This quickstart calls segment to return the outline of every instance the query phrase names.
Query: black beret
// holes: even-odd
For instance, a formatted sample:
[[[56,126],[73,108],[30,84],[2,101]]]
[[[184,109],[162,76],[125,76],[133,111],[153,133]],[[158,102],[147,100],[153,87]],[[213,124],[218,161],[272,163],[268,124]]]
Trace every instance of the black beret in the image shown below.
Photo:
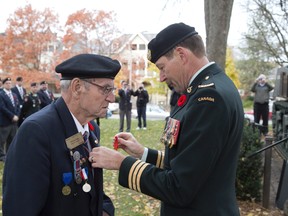
[[[194,27],[189,26],[183,23],[177,23],[170,25],[158,33],[155,38],[150,41],[148,45],[148,51],[147,58],[153,63],[155,63],[160,57],[164,55],[181,42],[191,36],[198,34],[198,32],[196,32]]]
[[[22,77],[18,77],[17,76],[16,81],[23,81],[23,78]]]
[[[11,81],[11,79],[12,78],[9,77],[5,78],[2,82],[3,84],[8,81]]]
[[[37,86],[37,83],[35,82],[33,82],[29,85],[32,87]]]
[[[41,80],[40,85],[47,84],[47,82],[46,81],[42,81]]]
[[[121,67],[120,63],[116,60],[112,60],[111,58],[99,55],[93,54],[79,54],[65,61],[58,65],[57,65],[55,69],[57,73],[62,73],[62,79],[72,79],[76,77],[83,78],[109,78],[114,79]]]

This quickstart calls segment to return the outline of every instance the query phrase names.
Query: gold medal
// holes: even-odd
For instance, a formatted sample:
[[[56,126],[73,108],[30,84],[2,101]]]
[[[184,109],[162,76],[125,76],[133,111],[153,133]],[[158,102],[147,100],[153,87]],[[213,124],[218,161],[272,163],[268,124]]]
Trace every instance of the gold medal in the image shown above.
[[[67,185],[65,185],[62,189],[62,194],[66,196],[70,194],[71,192],[71,188]]]

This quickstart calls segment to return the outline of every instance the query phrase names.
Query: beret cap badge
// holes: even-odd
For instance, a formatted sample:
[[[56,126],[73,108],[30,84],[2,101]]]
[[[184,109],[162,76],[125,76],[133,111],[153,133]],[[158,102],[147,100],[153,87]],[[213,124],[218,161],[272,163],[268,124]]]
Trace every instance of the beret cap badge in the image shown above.
[[[151,61],[151,50],[148,50],[147,57],[148,60]]]

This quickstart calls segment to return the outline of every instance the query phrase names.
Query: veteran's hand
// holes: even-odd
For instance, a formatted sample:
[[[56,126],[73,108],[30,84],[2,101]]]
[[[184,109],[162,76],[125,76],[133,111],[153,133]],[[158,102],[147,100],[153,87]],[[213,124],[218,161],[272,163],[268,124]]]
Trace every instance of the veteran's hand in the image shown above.
[[[118,147],[121,148],[130,155],[136,158],[141,158],[144,152],[144,147],[136,140],[134,136],[130,133],[129,133],[122,132],[115,135],[118,137]]]
[[[102,147],[97,147],[93,148],[89,155],[89,160],[91,163],[92,167],[97,168],[102,168],[110,170],[119,170],[122,163],[126,156],[125,156],[119,152],[108,148],[106,147],[104,147],[100,146]]]

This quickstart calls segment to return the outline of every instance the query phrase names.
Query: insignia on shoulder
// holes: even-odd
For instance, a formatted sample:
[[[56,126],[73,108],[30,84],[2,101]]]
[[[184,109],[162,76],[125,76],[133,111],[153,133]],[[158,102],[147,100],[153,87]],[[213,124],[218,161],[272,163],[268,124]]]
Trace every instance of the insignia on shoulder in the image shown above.
[[[198,85],[198,88],[204,88],[214,86],[214,83],[210,83],[208,84]]]
[[[196,100],[200,101],[198,102],[203,101],[215,102],[215,98],[211,97],[201,97]]]

